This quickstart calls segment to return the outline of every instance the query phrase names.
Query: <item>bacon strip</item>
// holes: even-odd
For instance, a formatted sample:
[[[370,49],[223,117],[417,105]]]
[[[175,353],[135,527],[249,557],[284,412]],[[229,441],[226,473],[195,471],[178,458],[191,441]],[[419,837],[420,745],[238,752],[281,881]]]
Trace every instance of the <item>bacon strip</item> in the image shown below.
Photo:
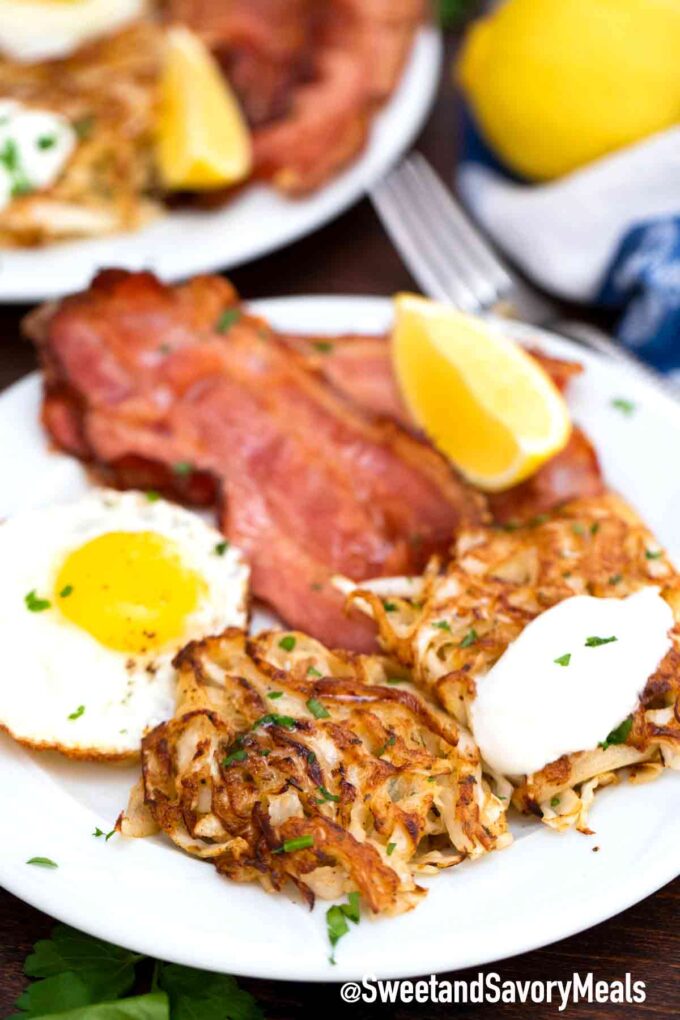
[[[224,533],[244,550],[253,568],[253,592],[276,608],[290,625],[303,628],[333,645],[362,649],[373,646],[372,628],[362,619],[348,619],[341,613],[341,598],[328,585],[329,576],[337,571],[358,580],[373,576],[420,572],[431,554],[445,551],[458,524],[482,519],[482,500],[456,478],[440,455],[393,423],[374,421],[333,391],[296,353],[278,341],[264,322],[236,310],[234,289],[220,278],[200,278],[178,288],[166,288],[150,275],[111,271],[100,275],[88,292],[66,299],[48,314],[29,320],[28,330],[39,342],[45,368],[44,422],[56,443],[94,465],[103,465],[123,482],[132,464],[142,473],[148,464],[187,499],[193,497],[182,475],[173,486],[173,465],[189,462],[205,496],[204,482],[213,479]],[[227,308],[242,316],[223,334],[215,326]]]

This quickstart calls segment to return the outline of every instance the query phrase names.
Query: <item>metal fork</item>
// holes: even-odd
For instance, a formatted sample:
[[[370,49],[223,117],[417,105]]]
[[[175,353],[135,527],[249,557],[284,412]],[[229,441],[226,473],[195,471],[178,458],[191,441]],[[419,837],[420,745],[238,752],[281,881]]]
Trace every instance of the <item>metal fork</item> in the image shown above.
[[[593,326],[578,322],[556,322],[556,307],[515,277],[468,217],[421,153],[413,153],[370,189],[370,197],[384,227],[424,294],[471,313],[493,311],[498,314],[521,318],[535,325],[543,325],[572,338],[587,347],[626,365],[632,371],[661,387],[677,399],[679,391],[659,374]]]

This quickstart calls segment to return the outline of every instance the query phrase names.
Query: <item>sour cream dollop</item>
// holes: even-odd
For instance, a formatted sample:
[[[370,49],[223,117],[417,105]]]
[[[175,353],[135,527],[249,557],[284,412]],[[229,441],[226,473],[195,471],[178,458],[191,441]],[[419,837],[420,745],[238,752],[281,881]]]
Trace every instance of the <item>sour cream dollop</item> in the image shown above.
[[[53,112],[30,108],[12,100],[0,100],[0,211],[19,196],[50,187],[60,176],[77,143],[76,133],[67,119]]]
[[[483,757],[492,769],[504,775],[533,774],[563,755],[592,749],[635,710],[644,687],[671,646],[670,631],[675,621],[670,607],[655,587],[647,587],[623,599],[574,596],[554,605],[530,623],[485,676],[477,679],[477,694],[471,708],[472,729]]]

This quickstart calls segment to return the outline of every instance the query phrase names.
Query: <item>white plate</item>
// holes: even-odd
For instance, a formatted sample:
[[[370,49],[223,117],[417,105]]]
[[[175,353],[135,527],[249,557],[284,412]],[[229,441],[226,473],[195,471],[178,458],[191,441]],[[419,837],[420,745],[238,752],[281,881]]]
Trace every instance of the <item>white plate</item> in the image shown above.
[[[83,289],[98,269],[110,266],[133,269],[151,269],[164,280],[175,280],[195,274],[229,269],[289,244],[331,220],[355,203],[411,144],[428,114],[439,80],[442,58],[441,35],[432,27],[422,27],[415,41],[412,54],[395,94],[374,121],[368,147],[356,161],[321,190],[305,198],[290,199],[263,185],[251,185],[219,209],[207,211],[173,211],[141,231],[100,239],[63,243],[42,249],[0,251],[0,303],[39,301]]]
[[[512,821],[515,846],[472,864],[464,864],[427,882],[431,893],[415,911],[396,919],[363,920],[338,946],[336,967],[329,965],[323,902],[312,912],[282,896],[267,895],[259,887],[235,884],[219,877],[210,865],[184,855],[162,836],[135,842],[116,837],[107,844],[90,836],[95,827],[110,829],[138,772],[58,760],[57,756],[32,755],[4,737],[0,742],[0,880],[7,889],[37,907],[85,931],[150,955],[212,970],[277,979],[332,981],[378,976],[410,976],[480,964],[544,945],[597,923],[631,905],[672,879],[680,869],[680,781],[671,774],[639,788],[626,784],[598,793],[590,819],[597,836],[559,835],[529,820]],[[573,384],[570,399],[575,419],[595,438],[609,482],[632,501],[676,557],[680,557],[680,477],[671,455],[680,443],[680,408],[620,367],[535,330],[506,324],[506,329],[539,342],[548,352],[579,358],[588,371]],[[38,424],[39,380],[32,375],[0,397],[0,516],[69,497],[88,484],[70,459],[48,451]],[[256,309],[283,330],[320,332],[331,322],[338,333],[385,330],[391,315],[390,302],[381,299],[299,298],[257,303]],[[636,412],[628,418],[610,405],[615,396],[634,400]],[[60,866],[51,872],[24,863],[35,855],[52,857]]]

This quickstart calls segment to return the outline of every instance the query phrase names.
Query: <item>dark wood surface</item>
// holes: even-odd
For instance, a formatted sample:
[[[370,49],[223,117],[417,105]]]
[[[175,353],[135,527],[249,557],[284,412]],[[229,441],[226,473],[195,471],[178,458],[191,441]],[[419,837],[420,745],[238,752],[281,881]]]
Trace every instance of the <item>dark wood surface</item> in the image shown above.
[[[680,936],[676,927],[680,902],[680,879],[615,918],[584,933],[537,951],[481,969],[500,973],[502,979],[540,980],[567,980],[575,971],[583,975],[592,970],[596,980],[623,980],[627,972],[647,985],[647,1002],[637,1005],[593,1004],[582,1003],[559,1014],[556,1005],[478,1005],[464,1006],[428,1005],[390,1006],[342,1005],[337,985],[319,986],[244,980],[243,984],[258,997],[269,1020],[294,1020],[336,1009],[357,1020],[376,1015],[433,1019],[454,1016],[488,1020],[501,1016],[510,1020],[521,1017],[550,1018],[560,1016],[610,1020],[615,1017],[669,1019],[680,1012]],[[294,246],[229,274],[243,295],[250,298],[309,293],[389,294],[414,285],[389,243],[366,200],[333,223]],[[34,942],[48,934],[53,921],[0,889],[0,1016],[7,1016],[23,986],[22,965]],[[418,144],[446,178],[451,178],[458,148],[457,110],[447,62],[437,102]],[[35,367],[34,351],[19,336],[19,321],[25,308],[0,308],[0,390]],[[477,970],[455,976],[473,978]],[[461,923],[453,914],[452,928]],[[455,41],[449,40],[449,58]]]

